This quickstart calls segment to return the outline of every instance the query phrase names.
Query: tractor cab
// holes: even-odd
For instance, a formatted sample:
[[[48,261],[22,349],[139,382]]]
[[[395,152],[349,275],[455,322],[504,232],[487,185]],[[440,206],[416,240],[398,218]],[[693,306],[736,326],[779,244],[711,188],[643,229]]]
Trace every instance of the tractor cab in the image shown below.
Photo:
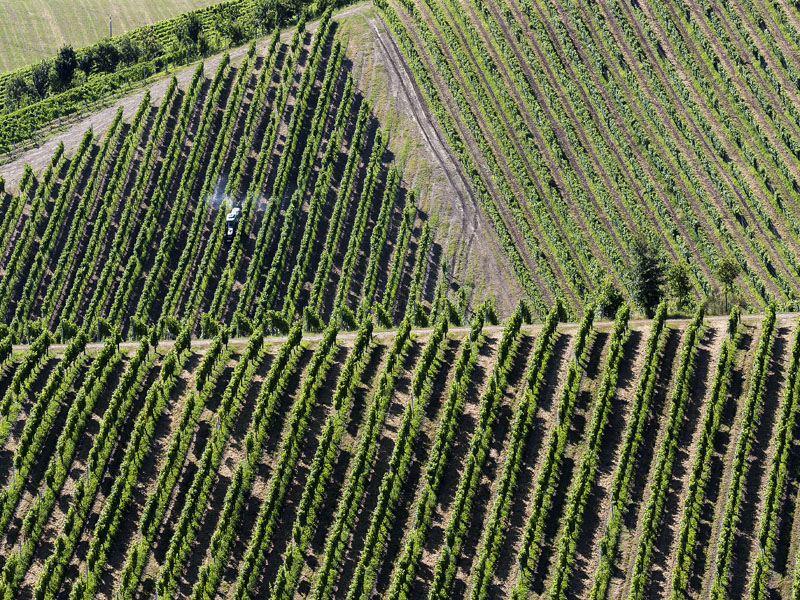
[[[239,207],[234,207],[226,218],[224,239],[226,243],[231,243],[233,240],[241,211]]]

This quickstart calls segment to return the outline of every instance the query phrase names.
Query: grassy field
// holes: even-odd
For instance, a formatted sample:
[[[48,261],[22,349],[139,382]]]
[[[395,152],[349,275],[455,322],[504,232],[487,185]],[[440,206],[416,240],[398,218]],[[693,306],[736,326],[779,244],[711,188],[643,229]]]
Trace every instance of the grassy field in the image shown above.
[[[187,11],[214,4],[214,0],[127,0],[122,2],[109,0],[10,0],[0,5],[0,71],[10,70],[52,56],[62,44],[71,44],[76,48],[93,43],[109,33],[109,16],[111,16],[114,35],[119,34],[138,27],[173,17]]]

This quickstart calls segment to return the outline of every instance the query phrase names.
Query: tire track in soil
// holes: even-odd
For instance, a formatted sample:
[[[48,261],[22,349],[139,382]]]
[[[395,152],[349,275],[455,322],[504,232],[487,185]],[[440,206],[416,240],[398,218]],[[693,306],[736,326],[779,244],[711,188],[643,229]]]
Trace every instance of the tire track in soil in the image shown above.
[[[498,109],[498,101],[476,62],[468,43],[461,50],[480,82],[474,85],[482,88],[492,103],[491,107],[483,106],[475,93],[470,90],[466,77],[454,56],[454,51],[446,40],[429,9],[422,10],[418,8],[420,16],[433,36],[437,38],[439,48],[445,57],[467,101],[471,107],[484,136],[493,149],[494,158],[500,168],[504,173],[504,177],[517,198],[525,198],[526,194],[519,179],[511,168],[512,157],[507,156],[497,140],[502,136],[517,147],[518,157],[527,162],[513,134],[503,111]],[[537,241],[541,252],[550,256],[549,262],[556,282],[565,282],[568,278],[563,274],[560,261],[556,260],[546,241],[547,237],[535,221],[529,216],[530,212],[526,202],[518,202],[519,208],[525,217],[525,221]],[[502,130],[496,134],[481,113],[496,111],[502,123]],[[572,289],[562,287],[557,290],[546,287],[542,290],[552,294],[559,291],[568,295],[572,306],[581,305]],[[525,239],[524,235],[516,226],[516,218],[508,217],[514,231],[508,229],[512,236]],[[510,211],[505,203],[494,202],[504,212]],[[525,248],[529,254],[531,250],[526,244]]]
[[[435,82],[445,106],[452,119],[460,137],[464,142],[481,175],[483,181],[487,187],[488,193],[493,199],[502,197],[494,182],[494,178],[489,174],[487,165],[479,148],[471,133],[465,135],[466,128],[458,116],[461,111],[454,103],[446,84],[442,81],[437,69],[432,66],[431,60],[427,53],[420,53],[420,57]],[[523,241],[520,233],[513,224],[514,220],[509,214],[508,207],[502,202],[495,202],[496,207],[523,261],[527,265],[538,288],[546,298],[545,292],[549,293],[549,287],[537,276],[535,262],[529,254],[527,246]],[[404,26],[417,47],[423,47],[415,27],[404,22]],[[404,11],[395,7],[396,12],[401,19],[408,21]]]
[[[524,105],[517,86],[508,75],[505,62],[498,54],[482,24],[474,18],[474,11],[470,11],[473,25],[485,41],[486,48],[493,58],[510,93],[514,98],[517,107],[523,107],[520,111],[528,130],[547,165],[548,170],[558,190],[567,190],[568,186],[564,182],[558,166],[554,163],[548,145],[544,140],[539,129],[532,120],[528,111],[524,109]],[[496,14],[492,5],[493,17],[503,31],[506,41],[514,53],[542,107],[548,114],[552,125],[553,121],[548,105],[543,99],[539,89],[537,80],[532,75],[524,57],[522,57],[504,20]],[[565,194],[563,198],[564,203],[572,205],[573,216],[577,217],[583,238],[589,240],[594,249],[592,255],[607,263],[607,259],[600,249],[582,217],[582,211],[576,210],[570,194]],[[577,255],[573,242],[564,233],[554,208],[545,203],[553,220],[562,236],[561,241],[568,247],[575,260],[575,266],[588,281],[586,270]],[[526,155],[520,149],[519,154],[540,196],[546,198],[539,176],[534,172]],[[574,167],[574,159],[569,144],[563,146],[563,137],[559,137],[562,147],[568,149],[565,153]],[[515,134],[510,134],[519,150],[521,146]],[[529,203],[521,203],[527,215],[530,211]],[[552,127],[557,136],[563,133],[556,127]],[[508,123],[503,114],[504,121],[508,127]]]
[[[438,123],[424,100],[407,63],[385,24],[379,17],[372,18],[365,15],[365,19],[375,39],[374,49],[386,67],[389,79],[389,87],[394,93],[397,103],[416,125],[419,134],[449,185],[452,193],[443,192],[442,202],[449,202],[456,215],[464,239],[460,252],[466,257],[484,255],[482,270],[487,273],[502,272],[502,285],[508,287],[515,297],[522,297],[522,292],[505,254],[490,233],[492,229],[473,189],[456,158],[451,152]],[[452,269],[457,261],[454,254]],[[476,244],[480,250],[472,250]]]

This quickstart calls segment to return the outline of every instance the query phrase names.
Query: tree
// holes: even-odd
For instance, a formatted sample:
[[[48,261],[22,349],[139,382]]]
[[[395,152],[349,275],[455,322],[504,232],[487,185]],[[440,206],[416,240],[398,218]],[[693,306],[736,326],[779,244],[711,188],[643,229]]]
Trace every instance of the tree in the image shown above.
[[[299,16],[300,12],[304,5],[303,0],[278,0],[278,12],[279,24],[287,21],[295,16]]]
[[[200,320],[204,334],[204,337],[211,338],[215,336],[219,330],[219,324],[213,320],[212,316],[208,313],[203,313]]]
[[[687,305],[692,289],[688,268],[684,262],[675,261],[670,266],[667,273],[667,277],[670,289],[676,301],[679,308],[683,308]]]
[[[138,62],[141,52],[140,47],[128,36],[123,36],[117,43],[117,48],[120,61],[125,65],[132,65]]]
[[[197,47],[197,51],[201,56],[205,56],[209,54],[210,48],[209,38],[205,33],[201,33],[198,38]]]
[[[237,337],[245,337],[253,333],[254,328],[253,324],[247,316],[237,311],[234,315],[232,322],[234,324]]]
[[[634,240],[632,246],[633,254],[632,277],[632,283],[634,299],[644,310],[647,317],[652,318],[654,310],[660,301],[662,294],[661,290],[664,280],[664,269],[661,256],[657,247],[653,242],[642,236],[638,236]]]
[[[46,327],[42,320],[38,319],[39,320],[30,321],[27,323],[29,340],[33,340],[39,337],[45,330],[46,332]]]
[[[31,77],[32,89],[40,99],[46,97],[49,84],[50,74],[50,66],[48,61],[41,61],[35,64],[34,64],[31,70]]]
[[[277,9],[278,5],[277,0],[257,0],[255,4],[253,12],[254,16],[254,21],[258,30],[261,32],[272,30],[277,25],[278,15]]]
[[[150,329],[149,344],[153,349],[157,348],[159,341],[159,337],[158,330],[155,326]]]
[[[60,323],[59,329],[60,337],[62,341],[71,339],[80,330],[76,323],[70,320],[66,319],[62,319]]]
[[[723,286],[725,297],[725,310],[728,311],[728,293],[733,290],[733,284],[741,271],[741,267],[736,259],[730,255],[726,255],[718,261],[715,271],[717,277]]]
[[[276,331],[284,335],[288,333],[290,329],[290,322],[284,317],[280,311],[270,310],[265,312],[264,317],[264,321],[272,331]],[[324,326],[320,319],[320,324]]]
[[[180,43],[188,45],[196,45],[203,30],[202,22],[196,13],[190,13],[182,16],[180,21],[176,29],[176,35]]]
[[[29,86],[21,74],[18,73],[10,76],[6,83],[6,103],[11,107],[20,107],[24,102],[25,97],[29,94]]]
[[[242,17],[230,20],[224,27],[225,35],[230,40],[231,46],[237,46],[242,44],[250,35],[249,28],[244,18]]]
[[[118,50],[114,43],[109,39],[104,39],[97,43],[93,52],[93,64],[96,70],[101,72],[110,73],[115,71],[120,59],[120,55]]]
[[[84,72],[87,77],[93,72],[95,61],[95,54],[93,45],[82,49],[77,54],[77,66],[79,70]]]
[[[607,274],[601,282],[597,292],[597,306],[602,317],[613,317],[616,313],[618,308],[622,305],[624,298],[611,277]]]
[[[341,320],[343,327],[349,330],[353,330],[357,329],[357,320],[355,315],[351,309],[345,305],[341,309],[340,316],[341,314]]]
[[[71,45],[65,45],[60,48],[54,60],[52,69],[53,77],[53,87],[58,91],[63,90],[69,87],[78,64],[76,53]]]
[[[318,331],[325,327],[323,322],[317,313],[312,307],[306,306],[303,311],[303,316],[306,329],[310,331]]]

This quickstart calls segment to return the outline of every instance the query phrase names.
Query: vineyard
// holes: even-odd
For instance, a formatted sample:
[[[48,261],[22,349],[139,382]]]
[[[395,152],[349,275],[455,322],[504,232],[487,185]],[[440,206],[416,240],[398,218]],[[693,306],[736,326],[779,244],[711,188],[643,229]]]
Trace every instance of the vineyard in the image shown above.
[[[540,314],[558,296],[578,314],[581,303],[609,277],[628,299],[634,298],[632,270],[638,236],[657,241],[668,259],[687,268],[694,297],[705,298],[721,288],[715,274],[721,260],[731,258],[742,271],[736,290],[745,305],[759,312],[772,300],[789,310],[796,306],[800,292],[800,233],[798,215],[800,96],[798,91],[800,14],[795,4],[765,0],[715,3],[699,0],[668,2],[575,2],[568,0],[376,0],[380,13],[408,63],[419,88],[473,186],[520,279]]]
[[[2,349],[3,478],[0,499],[0,592],[3,598],[392,598],[731,598],[797,597],[800,592],[798,470],[796,440],[800,333],[796,316],[768,311],[765,317],[732,317],[669,321],[663,304],[652,321],[633,321],[624,305],[613,322],[594,322],[592,310],[578,325],[562,325],[555,307],[541,325],[527,325],[531,314],[521,305],[502,326],[491,326],[492,311],[479,306],[468,326],[456,326],[439,317],[428,329],[413,329],[411,310],[395,331],[378,331],[369,315],[349,334],[332,325],[315,334],[303,334],[299,322],[283,338],[230,338],[230,331],[217,323],[211,340],[193,341],[187,324],[173,342],[123,342],[118,335],[93,344],[82,334],[59,346],[45,333],[28,347]]]
[[[155,323],[158,336],[177,335],[180,321],[191,323],[193,335],[203,336],[207,319],[224,321],[243,337],[262,324],[283,331],[300,316],[312,330],[334,318],[351,327],[369,309],[384,326],[395,326],[410,305],[423,325],[429,308],[446,307],[445,288],[436,284],[439,277],[432,226],[417,208],[415,191],[407,190],[387,148],[388,134],[380,128],[368,102],[356,88],[329,12],[310,32],[301,24],[284,44],[275,33],[259,55],[254,44],[237,66],[225,54],[212,74],[199,65],[185,90],[173,79],[157,107],[147,93],[129,122],[120,110],[103,137],[89,129],[71,155],[60,145],[40,175],[27,167],[16,192],[2,194],[0,316],[16,339],[34,339],[42,329],[66,339],[82,328],[94,339],[118,328],[128,340]],[[235,206],[241,211],[235,230],[228,237],[226,217]]]
[[[0,600],[415,599],[800,600],[800,316],[800,151],[800,7],[780,1],[376,0],[334,10],[334,2],[295,3],[290,15],[274,3],[233,0],[201,9],[193,22],[216,50],[255,37],[253,43],[191,63],[188,44],[181,63],[141,72],[148,85],[105,107],[107,83],[129,90],[126,69],[94,73],[78,86],[32,101],[0,122],[0,284]],[[189,19],[178,17],[128,34],[132,40],[160,34],[171,57]],[[61,113],[88,112],[87,94],[103,107],[31,142],[31,133]],[[292,28],[261,37],[268,21],[251,19],[265,6]],[[247,36],[228,25],[250,23]]]

